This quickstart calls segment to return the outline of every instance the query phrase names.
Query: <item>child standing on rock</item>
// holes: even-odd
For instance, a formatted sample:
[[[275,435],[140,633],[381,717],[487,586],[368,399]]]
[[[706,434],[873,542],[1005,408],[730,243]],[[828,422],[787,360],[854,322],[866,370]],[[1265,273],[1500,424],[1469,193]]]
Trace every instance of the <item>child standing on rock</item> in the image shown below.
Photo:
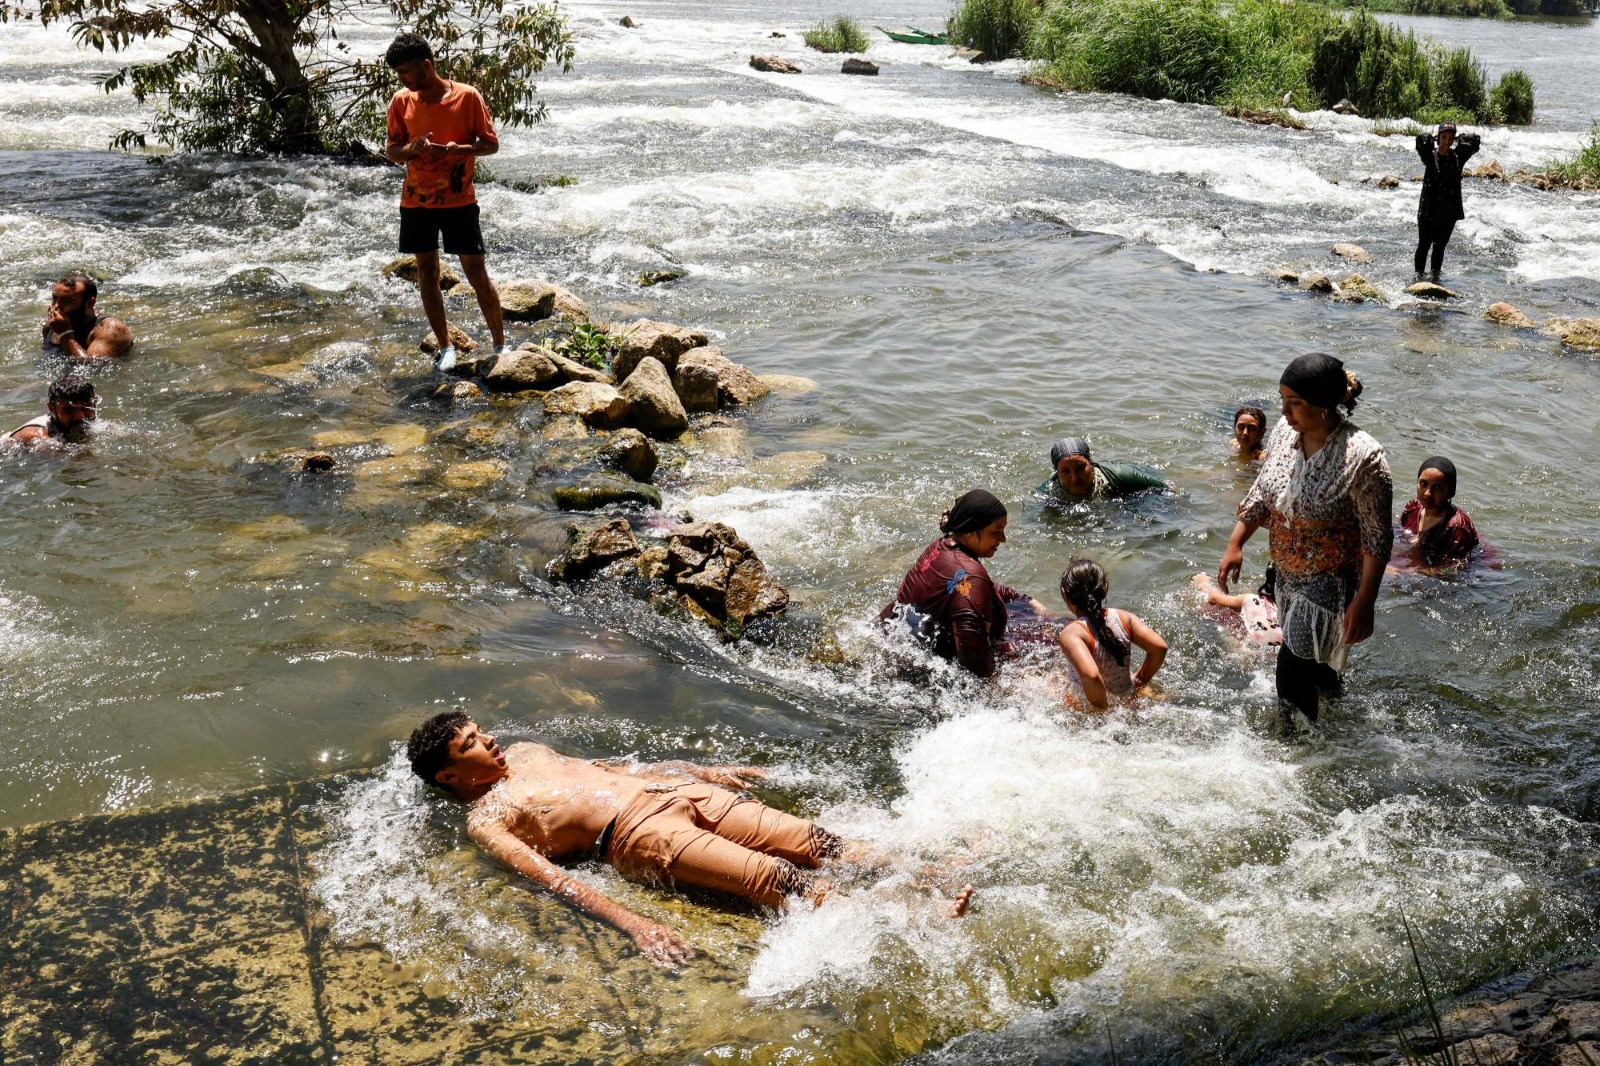
[[[474,290],[498,354],[506,349],[499,295],[488,273],[473,179],[476,157],[495,154],[499,143],[486,105],[476,88],[444,79],[436,71],[432,48],[424,38],[410,33],[396,37],[384,57],[404,87],[392,97],[387,116],[389,160],[407,167],[400,210],[399,252],[416,257],[419,287],[425,313],[439,346],[437,369],[448,371],[456,365],[457,353],[450,340],[444,302],[439,283],[439,250],[441,235],[444,253],[458,256],[462,270]]]

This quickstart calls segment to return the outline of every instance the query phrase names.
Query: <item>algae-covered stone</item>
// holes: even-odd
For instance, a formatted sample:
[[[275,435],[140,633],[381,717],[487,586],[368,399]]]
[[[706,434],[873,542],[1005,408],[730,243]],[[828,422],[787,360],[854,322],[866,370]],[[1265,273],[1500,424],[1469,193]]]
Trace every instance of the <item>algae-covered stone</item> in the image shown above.
[[[672,379],[663,365],[653,357],[644,357],[623,383],[619,391],[627,406],[625,418],[628,423],[655,436],[670,438],[678,436],[688,427],[688,421],[684,406],[674,390]]]
[[[488,459],[461,462],[452,464],[446,467],[442,476],[442,481],[447,488],[457,491],[463,491],[480,489],[505,478],[507,471],[507,464],[501,460]]]
[[[661,494],[653,486],[635,481],[624,474],[612,472],[602,472],[587,475],[578,482],[556,488],[552,494],[558,508],[569,511],[592,511],[611,506],[638,505],[660,508],[662,504]]]
[[[629,428],[620,430],[610,436],[598,451],[599,460],[608,466],[626,473],[636,481],[649,482],[659,464],[659,457],[655,447],[643,433],[636,429]]]
[[[1381,303],[1387,302],[1386,295],[1359,273],[1353,273],[1339,283],[1336,298],[1343,301],[1359,303],[1369,300]]]
[[[627,413],[629,403],[613,386],[596,382],[574,381],[552,390],[545,395],[543,403],[546,415],[576,415],[590,425],[604,428],[619,425]]]
[[[458,381],[453,383],[440,385],[435,391],[434,395],[439,398],[447,400],[454,405],[465,405],[480,401],[484,398],[483,390],[475,383],[468,381]]]
[[[546,441],[579,440],[593,436],[594,432],[578,415],[562,414],[549,418],[540,429],[539,438]]]
[[[1586,351],[1600,351],[1600,318],[1556,318],[1550,320],[1543,329],[1545,333],[1555,337],[1567,346]]]

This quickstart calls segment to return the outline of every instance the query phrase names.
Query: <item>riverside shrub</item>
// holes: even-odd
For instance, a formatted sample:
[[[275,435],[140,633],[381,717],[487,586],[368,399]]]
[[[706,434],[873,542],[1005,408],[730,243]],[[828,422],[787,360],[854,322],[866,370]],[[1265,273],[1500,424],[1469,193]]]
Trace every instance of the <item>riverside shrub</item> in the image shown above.
[[[1528,125],[1534,120],[1534,93],[1532,79],[1523,71],[1519,69],[1506,72],[1496,85],[1491,95],[1493,105],[1505,123],[1513,125]]]
[[[1001,59],[1027,54],[1033,27],[1041,12],[1040,0],[964,0],[959,9],[949,18],[947,36],[951,42],[981,51],[986,58]]]
[[[1301,109],[1326,107],[1346,98],[1368,117],[1410,117],[1429,124],[1446,119],[1478,123],[1496,121],[1500,111],[1488,88],[1486,72],[1467,49],[1450,49],[1378,21],[1362,10],[1346,16],[1314,4],[1285,5],[1273,0],[1238,0],[1225,6],[1215,0],[1052,0],[1033,27],[1028,46],[1049,80],[1066,87],[1253,109],[1277,108],[1285,94]]]
[[[809,47],[825,53],[858,53],[867,51],[870,43],[865,33],[853,19],[843,14],[837,16],[830,22],[821,23],[803,34],[804,43]]]

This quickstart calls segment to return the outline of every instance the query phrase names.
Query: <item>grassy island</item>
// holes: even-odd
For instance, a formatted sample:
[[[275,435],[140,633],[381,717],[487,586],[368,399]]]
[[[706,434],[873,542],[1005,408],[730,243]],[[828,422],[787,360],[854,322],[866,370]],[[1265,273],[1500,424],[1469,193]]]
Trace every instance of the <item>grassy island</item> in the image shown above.
[[[1582,0],[1361,0],[1357,3],[1331,5],[1342,7],[1355,7],[1390,13],[1460,17],[1480,17],[1503,18],[1538,15],[1565,17],[1583,16],[1588,13]]]
[[[1151,98],[1217,105],[1232,110],[1258,112],[1289,106],[1304,110],[1327,108],[1344,99],[1367,117],[1411,118],[1420,122],[1527,123],[1533,116],[1532,82],[1523,71],[1510,72],[1491,88],[1485,68],[1466,48],[1450,48],[1379,21],[1363,8],[1346,14],[1315,3],[1288,5],[1272,0],[1064,0],[966,0],[951,20],[952,39],[996,57],[1019,56],[1037,61],[1033,79],[1065,89],[1115,92]]]

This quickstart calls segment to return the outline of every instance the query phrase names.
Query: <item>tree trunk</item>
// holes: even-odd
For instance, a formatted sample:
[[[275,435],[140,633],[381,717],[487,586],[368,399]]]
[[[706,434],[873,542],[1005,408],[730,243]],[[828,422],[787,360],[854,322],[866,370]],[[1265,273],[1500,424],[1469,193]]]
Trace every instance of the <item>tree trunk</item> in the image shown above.
[[[292,14],[287,0],[241,0],[237,9],[259,44],[258,59],[268,70],[276,91],[273,107],[283,119],[281,149],[290,152],[319,153],[327,149],[322,141],[319,118],[313,96],[313,87],[303,68],[294,45],[294,39],[304,14]]]

